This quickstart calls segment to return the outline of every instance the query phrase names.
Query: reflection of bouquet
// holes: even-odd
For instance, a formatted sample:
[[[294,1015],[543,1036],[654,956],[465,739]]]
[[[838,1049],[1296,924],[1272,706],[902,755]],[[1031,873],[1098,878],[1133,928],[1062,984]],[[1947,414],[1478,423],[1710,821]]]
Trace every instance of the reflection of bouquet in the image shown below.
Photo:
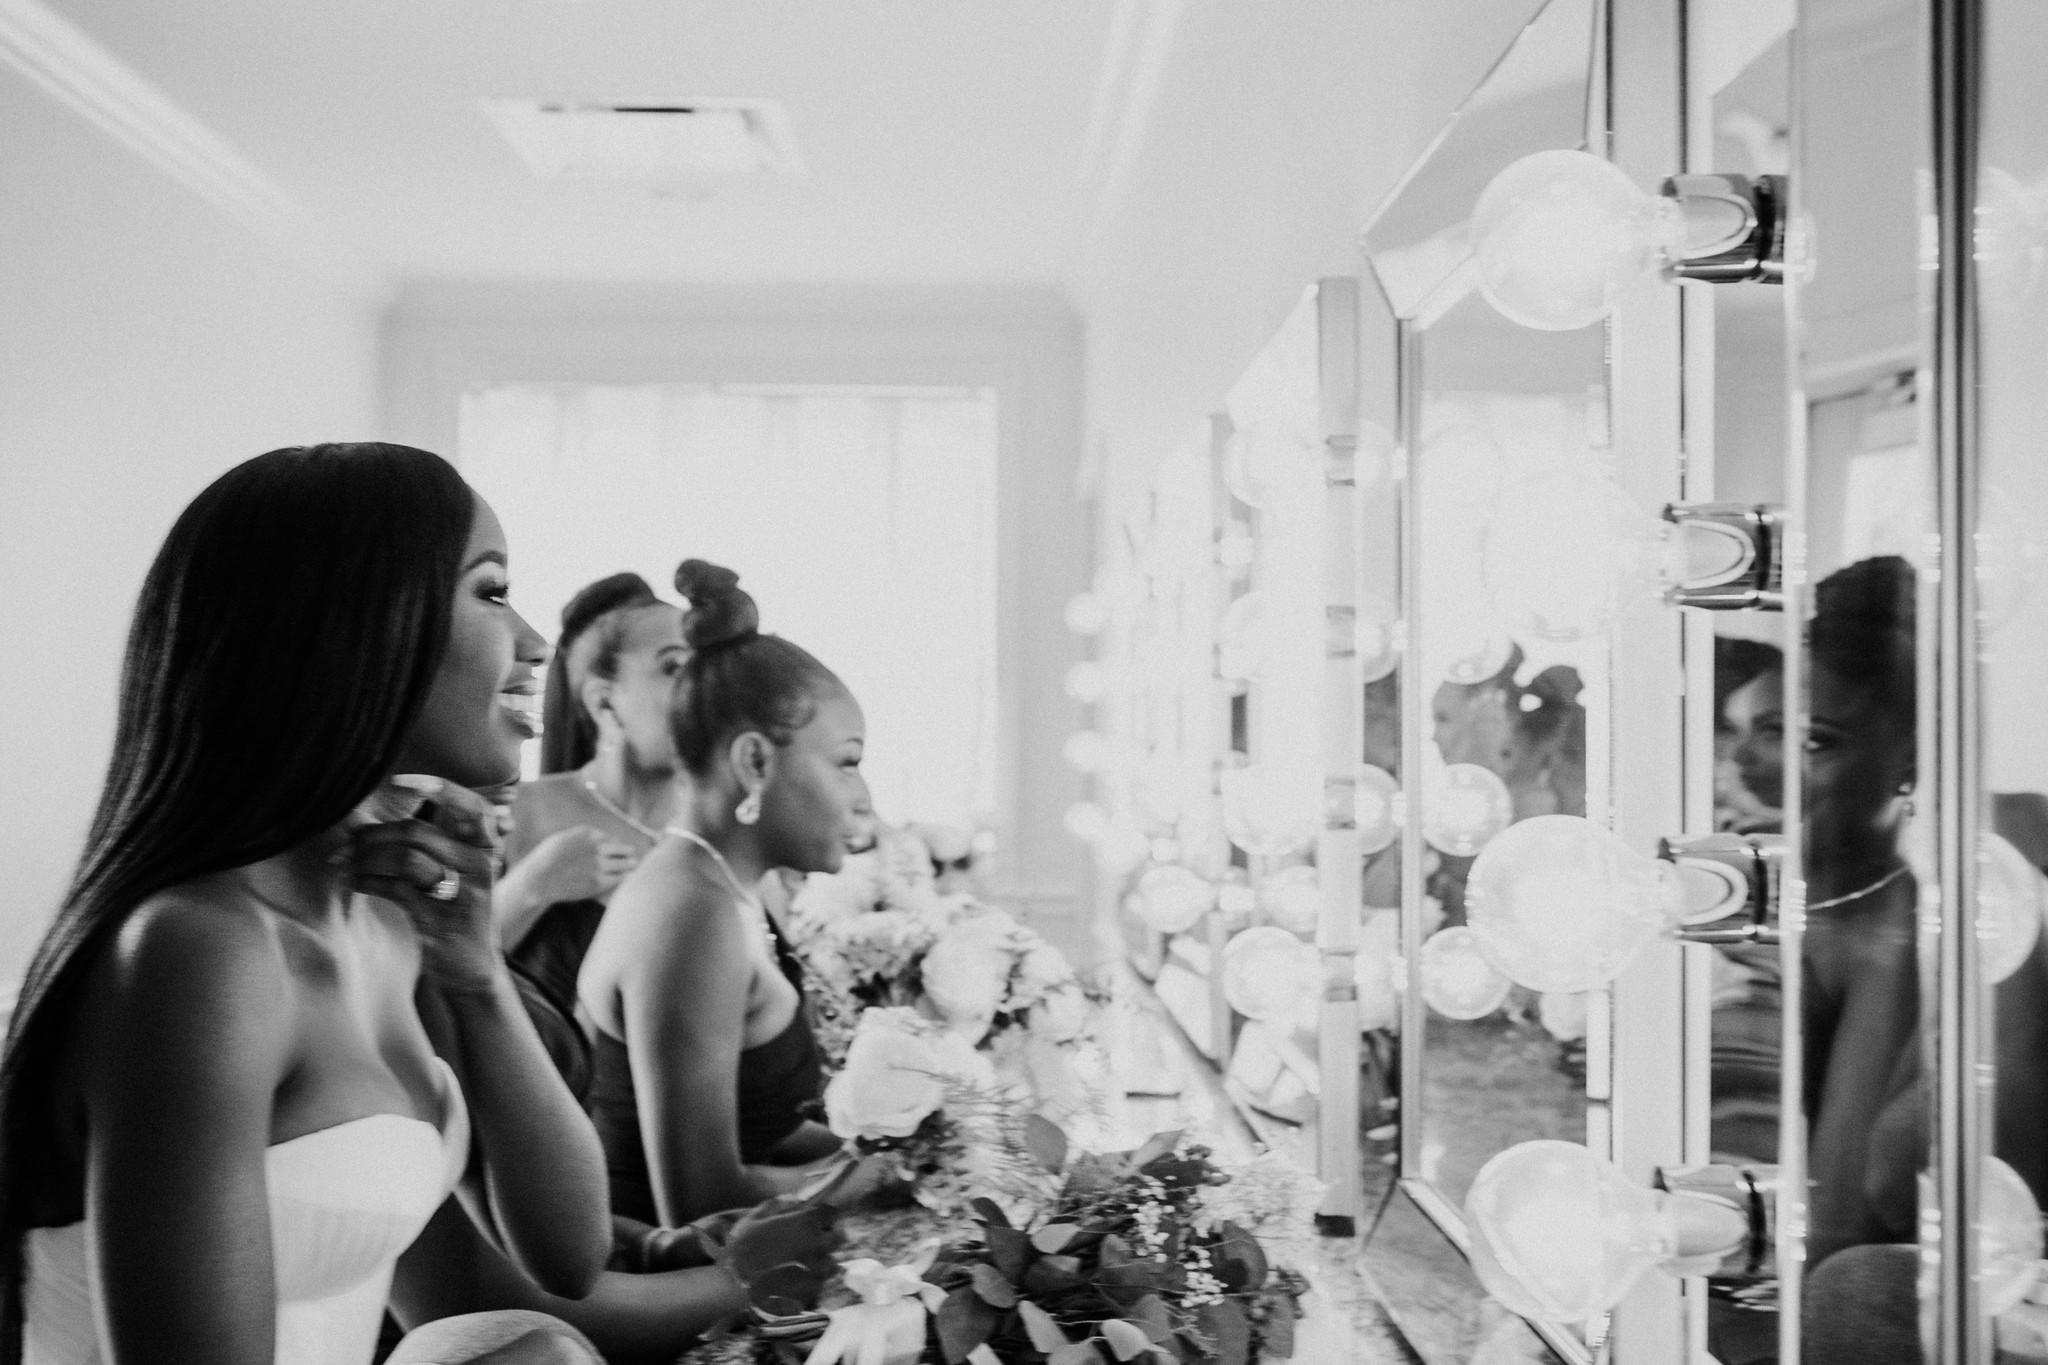
[[[829,1125],[858,1155],[888,1157],[919,1203],[942,1214],[962,1213],[975,1197],[994,1197],[1017,1206],[1028,1205],[1044,1183],[1025,1146],[1025,1120],[999,1091],[990,1061],[963,1039],[906,1008],[875,1007],[862,1014],[841,1070],[827,1085],[824,1100]]]

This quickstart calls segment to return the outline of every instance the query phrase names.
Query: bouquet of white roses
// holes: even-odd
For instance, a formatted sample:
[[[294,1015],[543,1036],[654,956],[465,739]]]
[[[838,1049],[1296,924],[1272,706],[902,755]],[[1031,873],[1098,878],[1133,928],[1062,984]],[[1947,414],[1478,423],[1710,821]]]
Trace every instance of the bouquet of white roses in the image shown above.
[[[974,1198],[985,1197],[1007,1204],[1029,1204],[1044,1182],[1026,1144],[1026,1117],[999,1091],[991,1062],[964,1039],[909,1008],[875,1007],[863,1012],[840,1071],[827,1084],[824,1099],[827,1123],[857,1156],[886,1156],[919,1203],[941,1214],[962,1214]]]

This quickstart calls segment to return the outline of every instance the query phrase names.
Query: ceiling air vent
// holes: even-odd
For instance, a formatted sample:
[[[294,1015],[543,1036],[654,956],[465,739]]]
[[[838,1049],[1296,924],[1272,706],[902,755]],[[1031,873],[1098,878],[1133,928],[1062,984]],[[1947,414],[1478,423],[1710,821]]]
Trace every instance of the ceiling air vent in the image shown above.
[[[556,102],[515,99],[482,100],[486,112],[532,172],[540,178],[626,181],[659,185],[705,177],[764,174],[804,175],[786,112],[778,102],[763,100],[714,99]]]

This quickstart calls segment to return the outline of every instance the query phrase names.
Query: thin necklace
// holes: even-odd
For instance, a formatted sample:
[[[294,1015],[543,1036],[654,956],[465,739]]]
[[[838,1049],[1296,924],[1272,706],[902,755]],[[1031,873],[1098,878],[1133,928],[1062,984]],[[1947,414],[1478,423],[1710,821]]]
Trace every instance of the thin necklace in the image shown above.
[[[586,777],[582,780],[584,788],[599,805],[649,839],[658,843],[662,837],[662,832],[640,821],[605,795],[594,779]]]
[[[1844,895],[1809,903],[1804,908],[1809,911],[1830,908],[1856,900],[1872,894],[1900,877],[1908,870],[1905,864],[1901,865],[1877,880],[1858,890]]]
[[[722,853],[704,837],[679,825],[668,826],[667,833],[677,836],[699,847],[711,857],[735,892],[743,907],[758,918],[758,926],[771,961],[776,960],[775,940],[765,907],[757,896],[746,888]]]

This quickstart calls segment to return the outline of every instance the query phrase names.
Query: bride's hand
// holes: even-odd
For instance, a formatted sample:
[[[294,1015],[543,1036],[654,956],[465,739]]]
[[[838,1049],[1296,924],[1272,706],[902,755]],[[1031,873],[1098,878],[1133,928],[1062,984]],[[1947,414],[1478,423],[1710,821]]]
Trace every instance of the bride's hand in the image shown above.
[[[479,795],[442,779],[408,774],[392,777],[391,783],[427,798],[411,818],[353,828],[348,856],[354,889],[395,903],[407,912],[422,943],[422,972],[442,987],[458,991],[490,988],[501,963],[492,917],[491,898],[496,840],[494,811]]]

